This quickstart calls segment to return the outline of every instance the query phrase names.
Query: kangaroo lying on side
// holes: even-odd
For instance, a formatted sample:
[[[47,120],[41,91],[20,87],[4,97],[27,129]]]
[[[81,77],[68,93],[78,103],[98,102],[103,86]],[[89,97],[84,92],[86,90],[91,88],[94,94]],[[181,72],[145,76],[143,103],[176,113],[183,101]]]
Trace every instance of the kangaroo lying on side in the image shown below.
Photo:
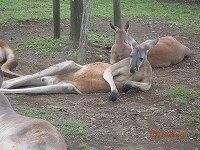
[[[162,67],[166,67],[171,66],[177,64],[183,60],[184,58],[190,54],[190,49],[182,44],[174,38],[170,36],[165,36],[167,37],[161,37],[156,45],[148,51],[147,56],[147,58],[153,68]],[[129,57],[131,52],[130,47],[131,44],[133,47],[138,44],[136,42],[131,36],[128,32],[129,25],[128,22],[127,23],[123,30],[118,29],[117,27],[111,26],[111,28],[115,30],[115,42],[111,50],[110,59],[110,63],[113,64],[117,62],[122,59]],[[130,45],[127,44],[129,43]]]
[[[0,41],[0,62],[6,61],[1,67],[2,72],[3,70],[4,76],[11,78],[19,77],[20,75],[16,73],[11,72],[11,69],[17,65],[16,56],[13,50],[13,49],[10,48],[6,43],[1,40]]]
[[[36,119],[23,116],[20,115],[15,112],[9,102],[5,95],[3,95],[0,91],[0,150],[67,150],[67,148],[65,142],[63,138],[53,125],[52,125],[46,121],[41,119]],[[0,81],[2,84],[2,77],[0,77]]]
[[[122,60],[112,65],[108,63],[98,62],[85,65],[81,65],[77,64],[73,61],[66,61],[52,66],[44,70],[39,72],[32,75],[28,75],[4,81],[3,86],[4,89],[0,89],[0,92],[7,93],[33,93],[37,94],[42,93],[79,93],[79,94],[84,93],[107,92],[112,91],[109,98],[112,102],[116,100],[118,95],[118,90],[128,91],[130,88],[134,87],[138,88],[143,91],[149,90],[151,86],[152,76],[152,69],[147,59],[147,51],[152,47],[158,43],[158,39],[154,40],[149,40],[141,45],[138,45],[133,48],[132,51],[135,55]],[[131,68],[129,64],[131,59],[132,63]],[[26,88],[16,89],[21,87],[25,87]]]

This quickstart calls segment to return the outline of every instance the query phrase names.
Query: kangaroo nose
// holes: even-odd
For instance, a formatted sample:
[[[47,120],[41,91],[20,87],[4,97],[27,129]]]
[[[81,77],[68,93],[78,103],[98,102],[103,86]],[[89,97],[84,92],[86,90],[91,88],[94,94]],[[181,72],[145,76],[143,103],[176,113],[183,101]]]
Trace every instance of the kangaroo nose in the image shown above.
[[[130,73],[134,73],[138,71],[138,68],[136,66],[134,69],[130,68]]]
[[[130,69],[130,73],[135,73],[135,69]]]

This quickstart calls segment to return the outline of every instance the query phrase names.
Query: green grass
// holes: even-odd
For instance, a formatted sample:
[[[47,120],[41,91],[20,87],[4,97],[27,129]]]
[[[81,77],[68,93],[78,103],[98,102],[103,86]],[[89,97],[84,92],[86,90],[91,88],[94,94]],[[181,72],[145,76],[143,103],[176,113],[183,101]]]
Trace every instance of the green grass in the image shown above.
[[[78,50],[77,49],[73,49],[69,51],[69,53],[64,57],[68,59],[70,58],[71,59],[77,58],[78,54]]]
[[[107,44],[113,43],[114,39],[113,35],[112,37],[109,37],[109,35],[105,33],[104,34],[100,34],[96,33],[92,32],[94,33],[90,33],[88,36],[89,41],[94,42],[92,43],[98,42],[99,44],[99,42],[104,44],[105,45],[109,45]]]
[[[35,109],[22,111],[18,112],[21,115],[33,118],[45,119],[46,120],[56,127],[59,131],[60,129],[61,134],[65,136],[74,135],[86,135],[87,133],[87,125],[85,124],[80,123],[74,120],[66,120],[62,119],[58,120],[57,117],[55,120],[55,114],[60,112],[60,109],[58,108],[51,108],[45,109],[37,108]]]
[[[39,19],[48,19],[53,18],[53,2],[48,0],[39,0],[35,1],[25,0],[3,0],[5,1],[1,2],[0,9],[0,22],[4,22],[9,20],[18,21],[26,21],[32,19],[36,20]],[[70,10],[69,1],[61,1],[60,6],[60,11],[62,19],[67,18],[69,18],[70,14]]]
[[[64,46],[66,42],[67,40],[68,42],[69,36],[60,36],[62,37],[58,39],[54,39],[49,37],[45,37],[34,39],[29,39],[25,41],[23,40],[19,41],[20,44],[18,44],[16,50],[25,49],[36,49],[36,54],[41,55],[47,55],[52,54],[52,55],[60,51]]]
[[[190,30],[200,31],[200,18],[199,20],[200,11],[199,7],[186,5],[165,3],[158,2],[154,0],[125,0],[121,2],[121,13],[123,17],[130,16],[134,19],[139,20],[141,19],[146,21],[146,23],[159,23],[164,22],[169,24],[181,30],[187,30],[192,31]],[[9,24],[9,20],[18,22],[30,20],[36,20],[40,19],[41,20],[52,19],[53,14],[52,11],[52,1],[46,0],[28,1],[30,0],[6,0],[1,3],[0,8],[0,23],[5,24]],[[103,19],[106,18],[113,18],[113,1],[109,0],[93,0],[91,6],[92,8],[91,17],[98,17]],[[69,19],[70,15],[70,5],[69,0],[60,1],[60,9],[61,19]],[[188,0],[191,2],[194,2],[198,0]]]
[[[101,114],[100,117],[102,119],[106,118],[106,114]]]
[[[15,99],[25,97],[25,95],[23,94],[9,94],[11,95],[6,95],[8,99]]]
[[[54,123],[55,126],[59,124],[60,124],[65,128],[63,129],[62,129],[61,133],[66,136],[73,135],[86,135],[87,131],[87,125],[85,124],[80,123],[74,120],[67,121],[65,120],[59,120],[58,123]]]
[[[34,53],[37,55],[53,55],[61,51],[66,44],[69,40],[69,36],[60,36],[62,37],[58,39],[54,39],[49,37],[42,37],[34,39],[22,40],[19,41],[20,44],[17,45],[16,50],[27,49],[33,49],[37,52]],[[104,34],[90,33],[88,37],[90,41],[94,43],[96,42],[99,44],[104,45],[108,44],[113,43],[114,39],[113,37],[109,38],[108,35]],[[64,58],[71,59],[73,59],[77,57],[78,55],[78,50],[76,49],[68,49],[68,54],[65,55]]]
[[[186,86],[180,86],[166,92],[165,95],[166,96],[168,100],[177,102],[178,104],[182,105],[186,105],[187,109],[188,110],[183,112],[188,115],[188,119],[189,123],[197,125],[197,129],[194,132],[195,135],[198,136],[200,135],[200,111],[198,107],[194,103],[193,105],[193,101],[200,101],[200,93],[192,90],[190,89]],[[198,87],[198,84],[195,85]]]
[[[190,91],[188,87],[184,86],[180,86],[178,87],[177,87],[171,90],[166,92],[165,95],[166,96],[168,100],[175,100],[180,101],[181,99],[181,101],[189,99],[200,99],[200,97],[199,93],[194,91]]]
[[[86,143],[80,143],[79,146],[81,149],[87,149],[88,147]]]
[[[20,112],[18,113],[21,115],[33,118],[42,118],[42,116],[40,115],[45,114],[45,111],[39,108],[32,110],[28,110]]]

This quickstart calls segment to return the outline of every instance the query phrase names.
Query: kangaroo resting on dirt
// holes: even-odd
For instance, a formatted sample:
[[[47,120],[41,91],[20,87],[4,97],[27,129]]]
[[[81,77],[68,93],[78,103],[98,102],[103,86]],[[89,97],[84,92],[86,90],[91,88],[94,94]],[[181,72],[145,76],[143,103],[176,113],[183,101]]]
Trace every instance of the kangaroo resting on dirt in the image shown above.
[[[183,60],[184,58],[190,54],[190,49],[182,44],[174,38],[170,36],[165,36],[167,37],[161,37],[156,45],[148,51],[147,56],[147,58],[150,63],[152,67],[152,68],[165,67],[171,66],[177,64]],[[130,45],[134,46],[137,45],[136,41],[131,36],[128,32],[129,25],[128,22],[127,22],[123,30],[118,29],[118,27],[115,27],[110,25],[113,30],[114,28],[115,34],[115,42],[111,49],[110,59],[110,63],[113,64],[117,62],[119,61],[117,60],[123,59],[130,56],[131,50]]]
[[[16,73],[11,72],[11,69],[17,65],[16,56],[13,49],[10,48],[4,41],[0,40],[0,62],[4,62],[5,60],[5,63],[1,66],[1,70],[3,71],[4,76],[11,78],[13,78],[21,76],[22,75],[20,75]]]
[[[134,53],[134,56],[129,57],[118,62],[112,65],[108,63],[98,62],[93,63],[84,65],[80,65],[72,61],[65,61],[58,64],[52,66],[44,70],[39,72],[32,75],[28,75],[8,80],[3,82],[3,89],[0,89],[0,92],[7,93],[15,93],[34,94],[44,93],[48,94],[57,93],[85,93],[106,92],[112,91],[109,98],[112,101],[116,101],[118,94],[118,90],[128,91],[132,87],[138,88],[143,91],[149,90],[151,86],[152,76],[152,69],[146,57],[147,51],[157,43],[158,39],[153,40],[149,40],[141,45],[139,45],[132,49],[132,53]],[[131,66],[129,65],[130,61],[133,62]]]
[[[127,22],[122,30],[115,26],[110,23],[110,27],[114,30],[115,36],[115,42],[111,49],[110,59],[110,63],[113,64],[125,58],[129,57],[132,50],[132,49],[129,44],[130,43],[133,47],[137,45],[136,41],[133,38],[128,40],[128,34],[129,22]]]
[[[20,115],[15,112],[9,102],[5,95],[0,92],[0,149],[3,150],[67,150],[67,148],[64,139],[61,135],[56,129],[55,127],[46,121],[41,119],[36,119],[23,116]],[[0,81],[2,84],[2,77],[0,77]]]

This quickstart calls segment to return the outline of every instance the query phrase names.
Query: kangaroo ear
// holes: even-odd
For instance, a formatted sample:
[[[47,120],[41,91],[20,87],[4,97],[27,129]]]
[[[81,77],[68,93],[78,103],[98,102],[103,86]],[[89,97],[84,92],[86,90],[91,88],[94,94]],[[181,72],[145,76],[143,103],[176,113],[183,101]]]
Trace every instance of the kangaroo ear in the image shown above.
[[[145,47],[143,48],[148,52],[151,48],[157,44],[159,39],[156,39],[152,40],[148,40],[142,43],[141,45]]]
[[[129,25],[129,21],[128,20],[124,27],[125,32],[128,32]]]
[[[3,81],[3,73],[1,69],[0,71],[0,88],[1,88]]]
[[[126,35],[129,45],[130,45],[134,48],[137,44],[138,46],[138,44],[130,34],[126,33]]]
[[[113,26],[112,23],[110,23],[110,27],[114,30],[117,31],[118,29],[119,28],[115,28],[114,24]]]

